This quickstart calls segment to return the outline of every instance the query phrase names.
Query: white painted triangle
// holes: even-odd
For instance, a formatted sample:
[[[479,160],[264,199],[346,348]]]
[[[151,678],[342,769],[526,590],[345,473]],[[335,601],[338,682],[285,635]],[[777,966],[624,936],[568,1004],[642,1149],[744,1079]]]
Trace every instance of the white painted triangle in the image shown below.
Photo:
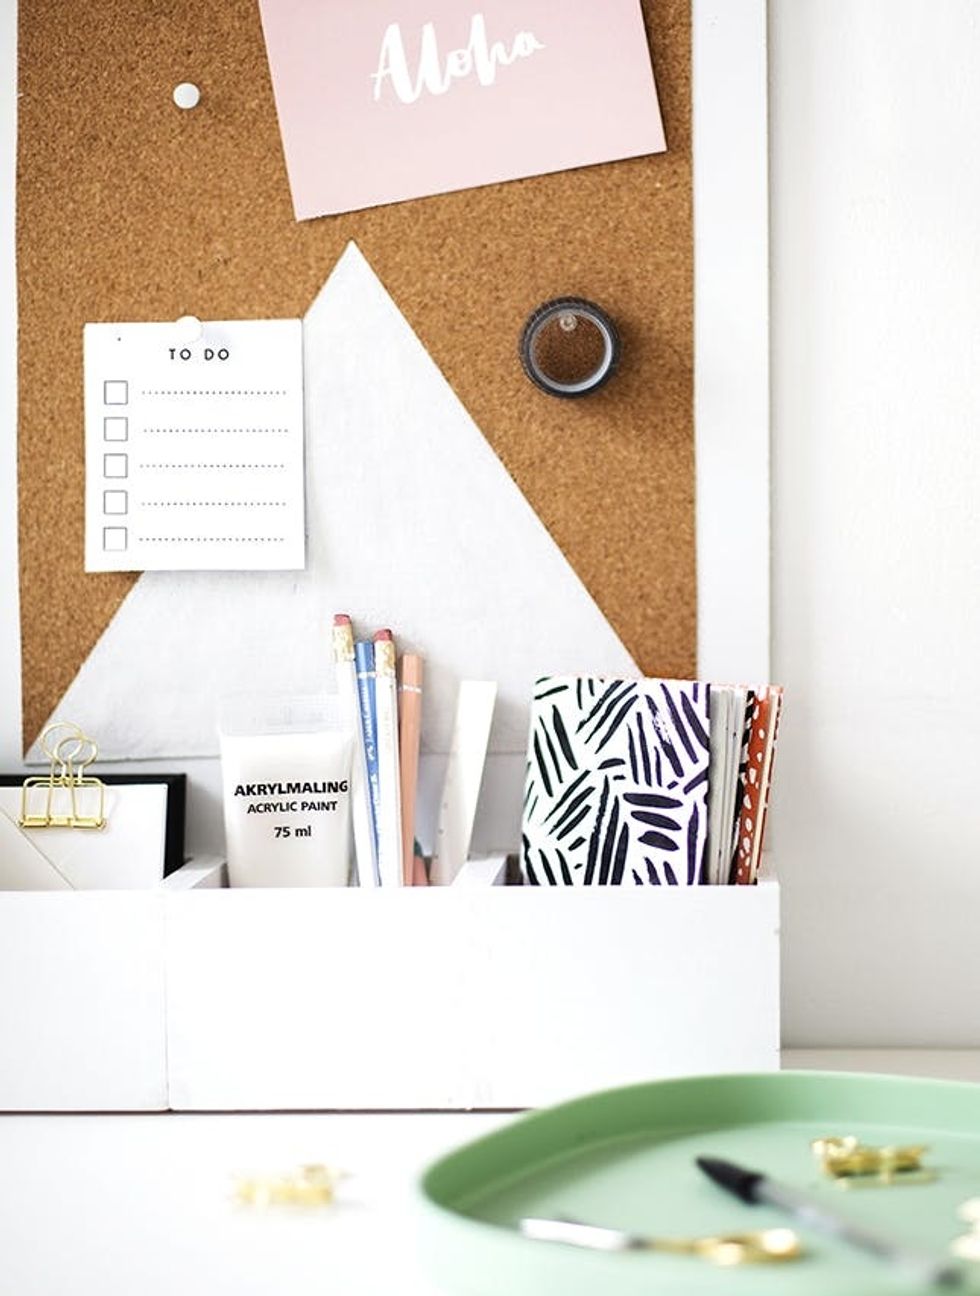
[[[431,752],[448,751],[457,683],[462,678],[496,679],[500,685],[491,751],[524,751],[530,689],[536,676],[553,673],[636,674],[637,666],[358,249],[350,243],[308,312],[304,328],[306,374],[308,567],[301,573],[144,573],[130,592],[56,709],[97,737],[104,759],[215,755],[219,699],[233,693],[310,694],[334,688],[330,628],[334,611],[348,611],[363,632],[390,625],[402,647],[422,652],[426,659],[423,746]]]

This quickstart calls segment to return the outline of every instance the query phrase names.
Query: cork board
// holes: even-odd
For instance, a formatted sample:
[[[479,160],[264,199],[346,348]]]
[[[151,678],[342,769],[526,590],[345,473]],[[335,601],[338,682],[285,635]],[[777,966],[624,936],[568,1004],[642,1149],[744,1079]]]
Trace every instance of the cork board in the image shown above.
[[[684,677],[694,673],[696,633],[693,424],[693,259],[689,0],[647,0],[644,6],[668,143],[668,153],[298,224],[293,218],[257,7],[253,0],[192,1],[100,0],[85,6],[22,0],[19,17],[18,258],[19,320],[19,514],[24,742],[33,741],[138,576],[83,573],[83,491],[82,326],[89,320],[292,317],[304,314],[349,239],[358,244],[643,671]],[[625,350],[620,373],[606,389],[580,402],[559,401],[536,391],[522,374],[515,343],[525,316],[541,300],[569,293],[603,303],[620,326]],[[187,78],[202,86],[202,105],[182,114],[171,103],[172,87]]]

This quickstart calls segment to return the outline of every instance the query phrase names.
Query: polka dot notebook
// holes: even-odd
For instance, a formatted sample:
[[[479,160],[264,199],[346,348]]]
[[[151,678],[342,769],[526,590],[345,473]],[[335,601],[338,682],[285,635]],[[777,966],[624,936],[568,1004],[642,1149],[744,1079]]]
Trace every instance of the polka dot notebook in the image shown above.
[[[299,320],[208,322],[185,320],[174,323],[89,324],[85,326],[86,571],[205,570],[293,570],[305,567],[302,326]]]

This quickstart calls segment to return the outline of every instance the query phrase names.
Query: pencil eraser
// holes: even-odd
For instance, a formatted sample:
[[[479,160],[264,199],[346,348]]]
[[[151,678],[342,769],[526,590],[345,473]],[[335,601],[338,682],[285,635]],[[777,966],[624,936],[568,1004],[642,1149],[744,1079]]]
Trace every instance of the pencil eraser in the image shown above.
[[[383,629],[376,632],[374,636],[374,641],[376,642],[393,641],[394,636],[390,629]]]
[[[352,624],[350,616],[346,614],[334,614],[333,623],[336,626],[347,626]]]

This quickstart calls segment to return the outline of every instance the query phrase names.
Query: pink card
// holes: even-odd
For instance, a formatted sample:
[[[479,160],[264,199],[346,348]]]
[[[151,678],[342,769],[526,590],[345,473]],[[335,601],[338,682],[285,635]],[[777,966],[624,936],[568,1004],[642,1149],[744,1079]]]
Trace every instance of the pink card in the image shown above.
[[[664,150],[666,146],[639,0],[431,0],[259,0],[295,212],[299,220]]]

